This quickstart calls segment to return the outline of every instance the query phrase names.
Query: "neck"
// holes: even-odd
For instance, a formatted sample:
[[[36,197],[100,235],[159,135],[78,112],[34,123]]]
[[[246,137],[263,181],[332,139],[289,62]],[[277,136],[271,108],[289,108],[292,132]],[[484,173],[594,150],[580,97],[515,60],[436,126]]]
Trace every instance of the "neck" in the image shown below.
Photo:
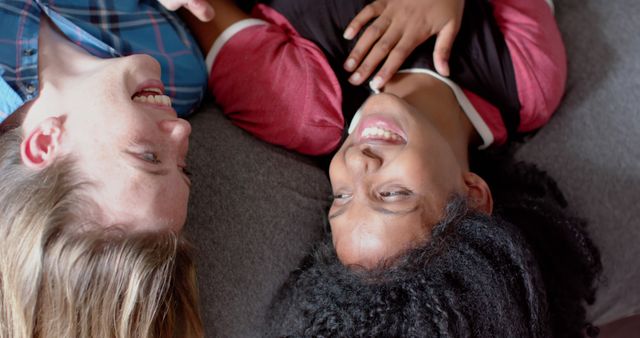
[[[61,98],[56,94],[65,84],[69,80],[69,76],[77,72],[86,63],[82,61],[94,58],[81,48],[77,46],[67,39],[49,20],[45,15],[40,20],[38,70],[38,78],[39,82],[38,97],[47,97],[47,102],[52,102]],[[21,121],[24,129],[29,130],[38,123],[47,117],[61,115],[63,112],[47,109],[30,109],[36,100],[33,100],[26,104],[18,110],[18,117]]]
[[[479,137],[475,129],[466,115],[459,105],[452,91],[448,85],[435,77],[426,74],[408,73],[404,74],[400,73],[395,75],[389,83],[385,85],[383,91],[397,96],[403,99],[427,116],[430,121],[440,132],[451,147],[462,168],[468,169],[468,151],[469,147],[479,141]]]

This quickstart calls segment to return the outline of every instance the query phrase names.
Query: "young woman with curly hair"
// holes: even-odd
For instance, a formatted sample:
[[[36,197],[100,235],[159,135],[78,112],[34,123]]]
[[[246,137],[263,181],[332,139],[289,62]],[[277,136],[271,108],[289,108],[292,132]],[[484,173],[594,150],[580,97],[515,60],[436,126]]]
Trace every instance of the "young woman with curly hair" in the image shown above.
[[[499,160],[480,169],[492,184],[496,205],[493,216],[470,209],[464,197],[456,196],[447,205],[444,217],[434,226],[429,240],[416,245],[390,260],[371,269],[355,269],[341,263],[330,238],[316,248],[290,276],[276,297],[268,316],[267,336],[280,337],[580,337],[597,335],[597,329],[586,322],[584,305],[594,301],[596,283],[601,269],[599,253],[587,233],[582,220],[568,216],[563,197],[551,179],[531,165]]]
[[[498,147],[546,124],[561,100],[566,76],[566,59],[562,40],[549,3],[542,0],[390,1],[340,0],[332,1],[270,0],[254,7],[250,17],[222,0],[213,4],[222,19],[216,23],[191,26],[207,57],[213,94],[231,120],[260,139],[311,155],[333,153],[329,173],[334,194],[329,217],[331,236],[291,277],[276,300],[270,320],[272,336],[369,336],[580,337],[586,325],[583,304],[593,301],[596,278],[600,270],[599,256],[580,220],[565,216],[562,197],[550,180],[532,168],[503,163],[512,173],[498,167],[488,171],[471,160],[478,148]],[[360,84],[371,78],[368,88]],[[353,117],[348,129],[343,123]]]

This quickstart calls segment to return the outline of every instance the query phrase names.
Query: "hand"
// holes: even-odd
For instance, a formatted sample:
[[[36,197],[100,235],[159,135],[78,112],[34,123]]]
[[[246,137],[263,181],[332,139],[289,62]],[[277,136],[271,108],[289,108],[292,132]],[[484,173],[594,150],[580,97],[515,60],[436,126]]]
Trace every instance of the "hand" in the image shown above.
[[[206,22],[212,20],[214,16],[214,10],[212,6],[205,0],[158,0],[165,8],[171,11],[174,11],[182,7],[187,9],[196,17],[201,21]]]
[[[464,6],[464,0],[377,0],[363,8],[349,24],[344,33],[344,38],[350,40],[354,38],[366,23],[374,20],[364,32],[357,42],[343,66],[348,71],[355,71],[349,80],[353,85],[358,85],[368,78],[381,62],[386,58],[384,64],[372,81],[372,87],[380,88],[391,78],[414,49],[433,35],[437,35],[433,56],[436,71],[445,77],[449,75],[448,60],[453,43],[460,28]]]

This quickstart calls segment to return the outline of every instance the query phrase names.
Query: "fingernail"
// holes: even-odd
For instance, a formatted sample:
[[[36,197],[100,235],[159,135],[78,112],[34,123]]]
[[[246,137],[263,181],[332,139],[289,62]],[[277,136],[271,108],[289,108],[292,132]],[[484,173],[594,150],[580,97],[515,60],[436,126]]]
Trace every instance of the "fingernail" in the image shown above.
[[[347,40],[350,40],[354,38],[354,29],[350,27],[348,27],[345,31],[343,35],[343,38]]]
[[[354,73],[349,79],[350,82],[354,84],[358,84],[361,79],[361,75],[358,73]]]
[[[354,69],[356,65],[356,63],[354,59],[353,58],[349,58],[345,63],[344,67],[345,67],[346,70],[350,71]]]
[[[449,68],[447,63],[442,61],[439,61],[436,66],[436,71],[441,75],[447,77],[449,76]]]
[[[204,16],[207,21],[208,21],[212,20],[215,15],[214,9],[210,7],[206,7],[205,10]]]
[[[379,76],[377,76],[373,78],[373,79],[369,84],[372,89],[377,90],[381,85],[383,81],[383,79]]]

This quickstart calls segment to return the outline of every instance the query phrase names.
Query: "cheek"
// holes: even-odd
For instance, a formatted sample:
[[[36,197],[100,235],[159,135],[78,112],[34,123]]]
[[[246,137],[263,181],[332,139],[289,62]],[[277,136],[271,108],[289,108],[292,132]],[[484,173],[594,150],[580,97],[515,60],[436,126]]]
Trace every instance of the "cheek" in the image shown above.
[[[190,192],[189,188],[183,188],[182,192],[180,196],[180,200],[178,204],[181,208],[183,215],[183,219],[186,218],[187,211],[188,207],[188,203]]]
[[[387,167],[386,174],[398,180],[412,190],[429,192],[431,190],[435,188],[434,185],[440,183],[434,174],[434,168],[437,164],[436,161],[428,159],[415,153],[405,152],[393,160]]]
[[[173,226],[173,230],[177,232],[181,231],[186,221],[187,216],[189,193],[190,195],[190,189],[182,182],[178,182],[179,185],[176,188],[174,194],[169,194],[169,196],[174,196],[174,198],[168,200],[173,210],[173,218],[175,222]]]
[[[344,173],[344,163],[342,154],[342,150],[339,151],[339,152],[334,155],[330,163],[329,168],[329,177],[332,183],[340,177],[342,177]]]
[[[395,174],[403,176],[407,181],[407,183],[420,190],[431,199],[440,200],[446,200],[454,193],[459,192],[462,179],[462,174],[459,166],[455,160],[434,156],[423,156],[422,153],[414,152],[403,157],[402,161],[398,161],[401,170]]]
[[[398,168],[402,171],[397,174],[401,174],[413,182],[421,182],[428,181],[432,167],[434,164],[434,160],[428,160],[417,155],[413,154],[407,154],[400,157],[395,161],[398,165]]]

